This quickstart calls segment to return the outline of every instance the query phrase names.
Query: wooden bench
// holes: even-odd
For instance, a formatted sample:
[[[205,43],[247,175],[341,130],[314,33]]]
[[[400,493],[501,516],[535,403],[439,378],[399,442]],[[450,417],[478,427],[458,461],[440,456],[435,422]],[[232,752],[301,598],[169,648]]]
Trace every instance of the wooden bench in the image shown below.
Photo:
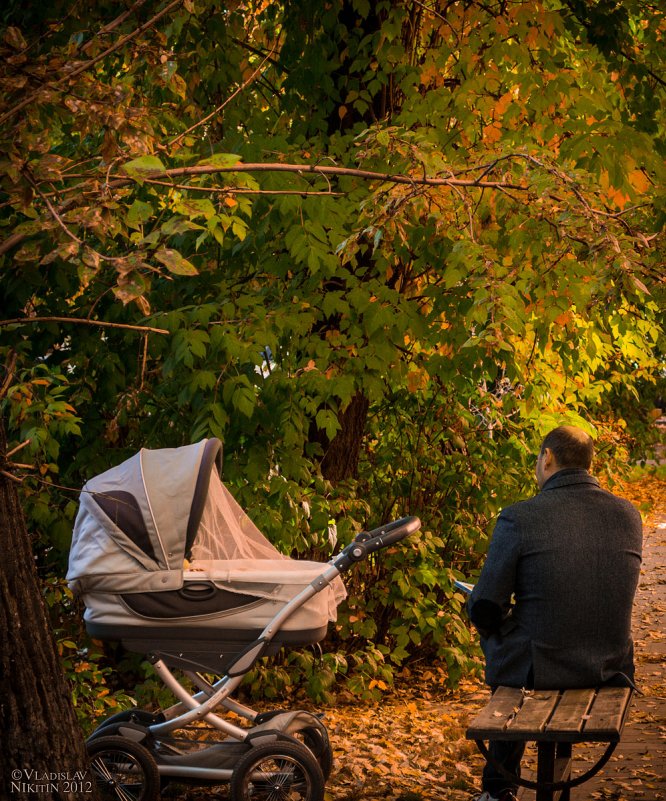
[[[536,790],[536,801],[570,801],[570,788],[580,785],[596,774],[606,763],[620,740],[632,696],[632,690],[628,688],[608,687],[597,689],[553,690],[525,690],[500,686],[486,705],[469,725],[466,734],[467,739],[474,740],[485,758],[501,773],[517,785]],[[537,771],[536,782],[528,781],[511,774],[489,756],[484,740],[537,742]],[[571,779],[572,744],[584,742],[608,743],[606,750],[594,766],[583,774]]]

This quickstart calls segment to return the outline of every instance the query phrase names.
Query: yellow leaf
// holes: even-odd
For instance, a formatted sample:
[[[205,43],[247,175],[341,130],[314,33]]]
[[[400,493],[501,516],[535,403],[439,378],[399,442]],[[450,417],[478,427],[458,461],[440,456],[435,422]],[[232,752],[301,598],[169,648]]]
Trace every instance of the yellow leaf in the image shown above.
[[[641,169],[635,169],[628,174],[629,181],[632,187],[640,194],[644,193],[650,187],[650,182],[644,171]]]
[[[413,393],[425,388],[429,379],[429,374],[424,370],[416,368],[409,372],[407,378],[407,386],[409,391]]]

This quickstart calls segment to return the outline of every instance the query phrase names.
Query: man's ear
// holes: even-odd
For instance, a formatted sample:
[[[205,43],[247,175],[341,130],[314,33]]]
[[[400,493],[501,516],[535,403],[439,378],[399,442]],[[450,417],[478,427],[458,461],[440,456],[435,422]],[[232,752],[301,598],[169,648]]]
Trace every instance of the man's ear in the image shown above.
[[[546,447],[543,452],[542,461],[543,459],[543,467],[547,469],[554,465],[554,454],[550,448]]]

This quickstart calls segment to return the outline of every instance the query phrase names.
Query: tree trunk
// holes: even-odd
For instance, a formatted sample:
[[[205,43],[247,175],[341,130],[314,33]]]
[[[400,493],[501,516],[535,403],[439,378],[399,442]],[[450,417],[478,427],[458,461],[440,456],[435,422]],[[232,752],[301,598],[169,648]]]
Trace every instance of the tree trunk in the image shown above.
[[[341,426],[335,437],[327,444],[323,442],[325,452],[320,465],[323,476],[332,482],[336,483],[345,479],[357,477],[359,458],[369,406],[369,401],[363,394],[357,393],[351,400],[348,406],[338,416],[338,420]],[[321,436],[325,437],[324,432],[319,432]]]
[[[63,673],[41,593],[28,533],[19,500],[16,482],[0,474],[0,551],[2,562],[0,569],[0,730],[2,741],[0,752],[0,797],[11,799],[38,799],[42,801],[93,798],[94,792],[83,739],[72,704],[71,689]],[[4,463],[7,446],[4,422],[0,417],[0,464]]]
[[[331,441],[324,432],[313,425],[310,439],[321,444],[325,453],[319,465],[323,476],[334,484],[344,480],[358,478],[358,466],[369,408],[369,401],[360,389],[352,398],[347,407],[337,415],[340,428]],[[351,81],[363,85],[367,68],[356,65],[354,59],[345,54],[348,48],[349,34],[340,33],[345,30],[350,32],[362,26],[365,35],[369,36],[379,31],[386,14],[385,10],[377,11],[372,3],[366,15],[359,13],[353,0],[339,0],[338,27],[331,35],[336,36],[339,66],[332,71],[331,78],[339,90],[339,96],[343,98]],[[372,100],[372,104],[364,114],[352,107],[348,108],[342,118],[336,105],[328,119],[328,135],[332,136],[341,130],[345,130],[362,121],[368,126],[391,113],[385,86]],[[327,329],[339,329],[340,321],[338,316],[333,316],[318,327],[315,333],[323,337]],[[358,257],[365,262],[358,268],[364,270],[369,268],[372,257],[369,253]],[[333,288],[345,290],[344,278],[337,277]]]

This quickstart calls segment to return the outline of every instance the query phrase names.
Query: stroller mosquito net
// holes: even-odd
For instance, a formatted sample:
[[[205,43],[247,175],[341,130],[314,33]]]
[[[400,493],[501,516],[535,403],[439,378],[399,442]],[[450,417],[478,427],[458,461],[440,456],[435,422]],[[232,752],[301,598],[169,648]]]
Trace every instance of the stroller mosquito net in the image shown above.
[[[218,586],[230,592],[245,593],[278,601],[288,601],[302,586],[319,576],[324,566],[317,562],[292,559],[280,553],[258,529],[220,480],[217,474],[212,472],[205,505],[191,551],[191,560],[185,562],[185,580],[204,575]],[[311,603],[320,605],[326,600],[327,617],[334,622],[337,615],[337,606],[347,595],[342,581],[339,577],[332,582],[329,592]]]
[[[206,501],[191,552],[190,563],[191,568],[209,566],[211,562],[243,559],[247,560],[286,559],[257,528],[221,481],[214,471],[211,475]]]

